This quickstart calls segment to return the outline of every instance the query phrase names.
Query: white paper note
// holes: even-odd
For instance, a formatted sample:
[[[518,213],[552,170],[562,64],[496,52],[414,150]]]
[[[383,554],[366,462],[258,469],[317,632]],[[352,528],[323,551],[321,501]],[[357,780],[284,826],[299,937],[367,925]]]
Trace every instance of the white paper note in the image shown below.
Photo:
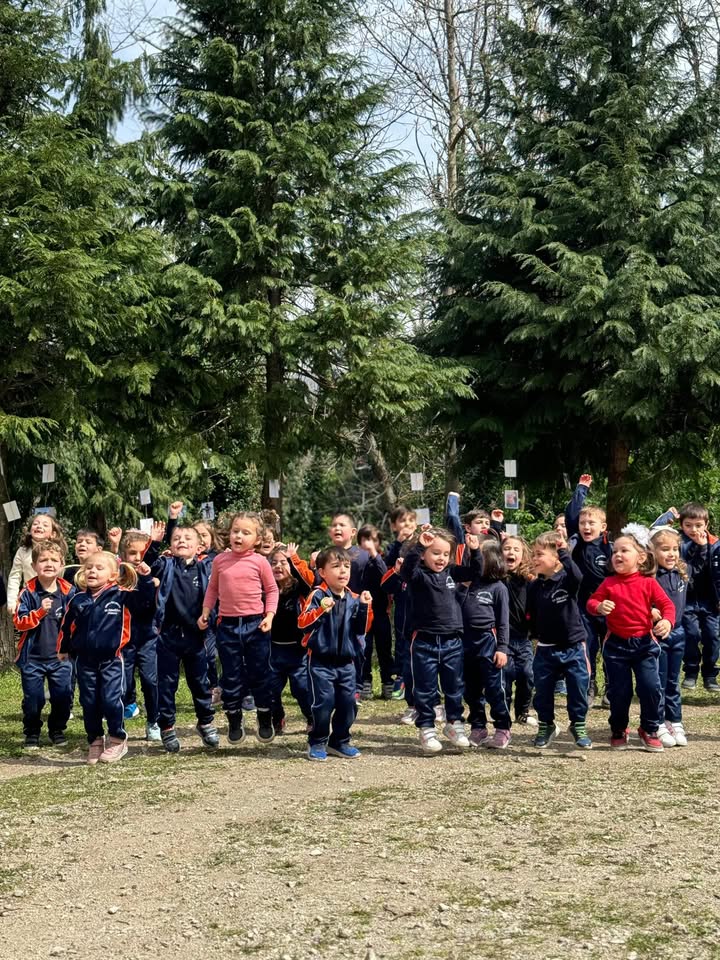
[[[6,517],[9,522],[15,521],[20,519],[20,513],[16,502],[14,500],[3,504],[3,508],[5,512]]]
[[[153,522],[153,518],[141,518],[139,525],[141,531],[149,536],[153,535],[152,534]]]
[[[42,469],[42,484],[49,484],[55,482],[55,463],[49,463],[47,464],[43,464]]]
[[[419,492],[424,490],[424,476],[422,472],[416,473],[410,473],[410,477],[411,489],[413,491]]]
[[[506,528],[505,531],[508,536],[517,537],[518,535],[518,524],[506,524]]]
[[[271,499],[278,499],[280,496],[280,481],[277,479],[273,480],[269,480],[268,494]]]
[[[419,508],[415,510],[417,525],[430,524],[430,513],[429,508]]]
[[[504,460],[504,474],[506,478],[515,478],[517,475],[517,460]]]
[[[150,505],[151,501],[151,493],[150,489],[144,489],[140,491],[139,496],[140,504],[145,506],[146,505]]]
[[[213,502],[202,502],[201,505],[201,515],[203,520],[209,521],[213,521],[215,518],[215,510]]]

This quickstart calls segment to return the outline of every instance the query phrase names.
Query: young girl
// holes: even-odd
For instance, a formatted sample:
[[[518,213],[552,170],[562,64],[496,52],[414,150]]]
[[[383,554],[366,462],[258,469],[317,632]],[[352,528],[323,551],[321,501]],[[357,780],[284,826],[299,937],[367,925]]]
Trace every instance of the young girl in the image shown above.
[[[611,748],[625,749],[629,739],[628,725],[634,673],[641,711],[638,734],[645,749],[651,752],[661,752],[664,748],[657,735],[661,692],[658,667],[660,649],[658,640],[668,637],[675,623],[675,607],[654,578],[655,562],[653,555],[631,534],[623,534],[614,542],[612,557],[613,575],[606,578],[588,600],[587,609],[592,616],[607,617],[608,634],[603,645],[603,656],[608,678],[610,707]],[[653,626],[653,607],[659,611],[661,619]]]
[[[210,684],[212,697],[212,703],[215,707],[221,702],[222,694],[219,683],[217,663],[216,626],[216,610],[210,616],[205,638],[205,646],[208,662],[208,680]],[[224,550],[219,536],[213,524],[203,519],[192,524],[198,535],[200,543],[198,556],[212,560]]]
[[[675,607],[675,627],[660,643],[659,671],[661,692],[658,735],[664,747],[687,746],[687,740],[682,721],[680,674],[685,647],[685,636],[682,621],[686,601],[688,576],[686,566],[680,558],[680,534],[672,530],[663,529],[653,534],[650,544],[657,563],[657,581]]]
[[[87,559],[76,577],[76,584],[82,592],[75,595],[71,601],[62,622],[58,639],[58,654],[62,660],[72,655],[75,662],[84,722],[89,745],[88,764],[119,761],[127,752],[127,737],[123,724],[123,696],[124,678],[123,647],[130,641],[132,613],[154,605],[155,590],[149,566],[142,562],[136,569],[125,563],[119,564],[115,556],[107,551],[99,551]],[[109,737],[106,745],[103,727],[103,717],[107,722]]]
[[[445,530],[432,528],[425,524],[414,548],[409,551],[399,574],[401,579],[408,584],[411,607],[411,647],[410,652],[416,720],[422,751],[428,753],[437,753],[443,749],[434,727],[438,685],[439,679],[444,693],[446,720],[443,732],[450,742],[463,749],[470,747],[462,719],[463,668],[462,615],[456,596],[456,583],[471,582],[481,571],[479,549],[471,551],[471,567],[449,564],[455,547],[452,536]]]
[[[381,552],[381,534],[374,525],[366,524],[359,529],[357,536],[358,546],[367,552],[373,562],[366,565],[363,585],[370,593],[373,600],[373,620],[371,630],[367,636],[362,671],[362,699],[372,699],[373,694],[372,679],[372,662],[373,648],[376,653],[379,666],[383,701],[392,699],[394,684],[394,661],[392,651],[392,632],[389,613],[389,604],[382,586],[382,580],[388,570]]]
[[[23,534],[22,542],[14,557],[7,583],[7,606],[10,613],[14,613],[20,591],[25,584],[35,576],[35,572],[32,562],[32,550],[34,545],[42,541],[52,541],[58,543],[64,556],[67,555],[67,547],[62,529],[55,519],[45,513],[34,516],[29,526]]]
[[[503,682],[503,668],[507,662],[509,631],[509,600],[507,587],[502,581],[506,571],[505,561],[499,545],[487,540],[481,548],[481,572],[473,580],[462,601],[465,699],[468,705],[471,730],[469,741],[471,745],[500,749],[506,748],[511,739],[511,720],[505,697]],[[487,701],[496,731],[491,739],[488,734],[485,707]],[[466,534],[466,546],[471,549],[478,547],[478,538]]]
[[[263,527],[261,520],[254,514],[243,512],[233,515],[229,535],[230,552],[219,554],[214,560],[198,626],[203,630],[207,629],[211,612],[218,601],[217,646],[222,668],[222,696],[229,723],[228,739],[235,744],[245,739],[242,708],[243,689],[247,685],[252,690],[258,717],[257,737],[263,743],[271,743],[275,735],[271,718],[270,676],[267,668],[270,655],[270,632],[278,604],[279,591],[268,560],[255,550],[261,540]]]
[[[533,673],[533,645],[528,633],[527,608],[527,588],[533,577],[529,546],[521,537],[507,537],[501,546],[507,572],[505,582],[509,595],[509,634],[508,661],[503,673],[503,678],[508,709],[513,705],[513,682],[515,686],[515,696],[514,709],[516,722],[536,727],[537,721],[529,713],[532,702],[534,682]]]

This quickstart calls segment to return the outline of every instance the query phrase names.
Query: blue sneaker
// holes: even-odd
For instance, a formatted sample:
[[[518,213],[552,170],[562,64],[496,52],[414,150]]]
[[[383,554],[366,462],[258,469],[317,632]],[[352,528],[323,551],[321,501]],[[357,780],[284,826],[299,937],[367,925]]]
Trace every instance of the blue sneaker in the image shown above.
[[[399,677],[394,680],[392,695],[392,699],[399,700],[404,699],[405,687],[404,680]]]
[[[586,724],[578,722],[573,724],[571,722],[569,729],[577,747],[581,749],[592,749],[592,741],[587,732]]]
[[[254,698],[251,694],[247,696],[242,699],[242,710],[246,712],[254,712],[256,708]]]
[[[137,718],[140,714],[140,710],[136,703],[132,703],[125,706],[124,711],[124,719],[129,720]]]
[[[309,745],[307,753],[308,759],[312,761],[327,761],[327,752],[325,748],[321,743],[316,745]]]
[[[338,757],[348,759],[360,758],[361,754],[360,750],[348,743],[344,743],[337,747],[327,746],[327,754]]]

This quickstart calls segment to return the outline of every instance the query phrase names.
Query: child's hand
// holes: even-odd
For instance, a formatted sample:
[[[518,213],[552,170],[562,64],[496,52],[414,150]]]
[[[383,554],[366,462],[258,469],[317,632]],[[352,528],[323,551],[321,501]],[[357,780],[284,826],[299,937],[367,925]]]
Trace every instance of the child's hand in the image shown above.
[[[359,543],[360,548],[365,550],[369,554],[372,559],[378,556],[378,551],[374,541],[371,537]]]
[[[177,519],[182,511],[185,504],[181,501],[176,501],[171,503],[169,507],[169,517],[172,519]]]
[[[320,607],[325,611],[329,611],[335,606],[335,602],[333,598],[327,597],[323,597],[320,603]]]
[[[147,576],[151,574],[151,569],[149,565],[142,560],[136,567],[136,572],[141,576]]]
[[[586,473],[581,475],[579,479],[579,484],[587,486],[588,488],[592,485],[593,479],[592,475]]]
[[[430,531],[430,525],[425,523],[422,527],[422,531],[419,538],[419,543],[424,547],[429,547],[433,542],[435,538]]]
[[[708,541],[708,537],[707,530],[695,530],[689,534],[690,539],[699,545],[706,545]]]
[[[292,541],[288,541],[286,547],[287,545],[287,552],[286,550],[288,556],[292,556],[297,555],[298,551],[298,544]]]
[[[209,622],[209,618],[201,614],[197,621],[197,625],[200,630],[204,631],[208,629]]]
[[[259,630],[264,633],[268,633],[271,629],[274,615],[272,612],[268,612],[261,621],[259,625]]]
[[[365,590],[361,592],[361,593],[359,598],[361,602],[369,606],[372,605],[372,597],[369,591]]]
[[[498,508],[491,511],[491,520],[497,522],[502,523],[504,519],[504,511]]]
[[[662,619],[657,622],[653,630],[654,635],[660,639],[666,638],[672,632],[672,625],[667,619]]]
[[[41,604],[41,609],[45,610],[46,612],[52,610],[53,600],[51,597],[46,597]]]
[[[57,657],[59,661],[66,661],[69,659],[69,655],[66,653],[59,653],[58,652]]]
[[[479,549],[479,539],[476,535],[470,534],[465,534],[465,540],[466,546],[471,550],[475,550]]]
[[[564,535],[560,532],[556,531],[556,544],[558,550],[567,550],[567,542]]]
[[[312,552],[310,556],[309,565],[314,570],[316,566],[316,561],[318,556],[320,552],[319,550]]]
[[[671,506],[667,512],[670,512],[674,518],[675,519],[679,519],[680,515],[680,514],[676,507],[672,506]]]
[[[508,658],[506,654],[499,651],[497,651],[493,658],[493,662],[495,667],[500,669],[506,666]]]
[[[613,601],[607,600],[602,600],[598,605],[597,611],[599,615],[606,616],[610,614],[614,611],[616,605]]]
[[[399,573],[402,567],[404,562],[404,558],[398,558],[395,563],[394,565],[394,569],[396,573]]]
[[[662,618],[660,611],[656,608],[652,608],[651,612],[651,616],[654,624],[657,624]]]
[[[110,529],[109,528],[107,535],[109,544],[113,552],[117,552],[123,534],[122,528],[116,526]]]
[[[166,525],[164,521],[154,521],[152,526],[151,539],[154,542],[162,542],[165,535]]]

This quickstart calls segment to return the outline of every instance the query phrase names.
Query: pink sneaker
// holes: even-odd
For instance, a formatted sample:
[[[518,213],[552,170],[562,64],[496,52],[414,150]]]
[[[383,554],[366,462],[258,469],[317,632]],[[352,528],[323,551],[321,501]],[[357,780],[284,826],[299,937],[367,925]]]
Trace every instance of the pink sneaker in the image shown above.
[[[105,742],[104,737],[99,737],[92,742],[89,747],[87,762],[90,765],[96,765],[98,762],[105,749]]]
[[[127,744],[127,737],[123,739],[108,737],[108,745],[98,758],[102,762],[109,763],[116,762],[126,755],[128,749]]]
[[[486,739],[483,745],[488,748],[495,749],[505,749],[511,741],[511,734],[509,730],[501,729],[496,729],[492,738]]]
[[[487,742],[489,737],[488,728],[482,727],[480,728],[473,728],[470,733],[469,738],[470,745],[473,747],[478,747]]]

